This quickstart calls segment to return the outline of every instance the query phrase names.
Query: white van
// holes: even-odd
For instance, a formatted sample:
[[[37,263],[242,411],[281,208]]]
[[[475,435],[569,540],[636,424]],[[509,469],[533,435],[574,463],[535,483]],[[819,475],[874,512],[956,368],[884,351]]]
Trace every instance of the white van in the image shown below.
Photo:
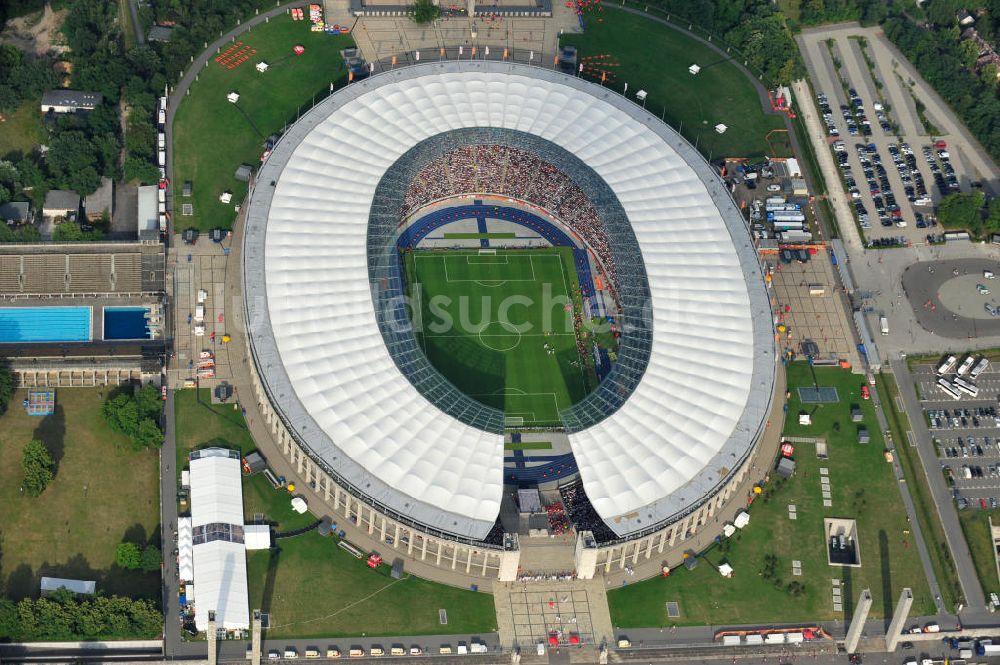
[[[889,336],[889,326],[888,321],[886,316],[882,315],[879,319],[880,328],[882,336]]]

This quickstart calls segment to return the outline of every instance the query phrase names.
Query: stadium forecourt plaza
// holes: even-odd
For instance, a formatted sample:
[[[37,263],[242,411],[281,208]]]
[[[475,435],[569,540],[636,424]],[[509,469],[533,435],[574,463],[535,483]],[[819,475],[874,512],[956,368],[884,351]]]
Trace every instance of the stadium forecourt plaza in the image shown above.
[[[466,396],[439,373],[419,348],[400,298],[405,289],[399,268],[400,215],[408,187],[423,166],[465,145],[503,146],[536,155],[572,180],[587,195],[600,223],[591,230],[562,225],[613,278],[621,333],[615,366],[588,396],[560,412],[585,496],[580,514],[591,514],[598,524],[577,524],[576,575],[585,578],[677,545],[708,523],[718,530],[746,503],[737,489],[748,477],[750,461],[776,403],[776,357],[768,290],[745,222],[713,168],[676,132],[627,99],[597,85],[548,69],[502,62],[458,61],[402,67],[347,86],[315,106],[285,133],[257,176],[246,212],[243,271],[248,341],[256,399],[272,436],[304,483],[328,504],[313,511],[355,524],[379,543],[384,557],[402,556],[474,576],[513,581],[521,567],[518,534],[504,532],[498,518],[504,493],[504,413]]]

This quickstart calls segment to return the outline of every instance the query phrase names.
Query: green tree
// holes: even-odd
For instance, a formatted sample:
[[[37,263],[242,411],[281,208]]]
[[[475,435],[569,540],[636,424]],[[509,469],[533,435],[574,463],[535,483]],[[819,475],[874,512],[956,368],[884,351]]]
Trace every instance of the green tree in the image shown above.
[[[0,597],[0,640],[13,640],[17,639],[20,633],[20,622],[17,607],[13,601],[6,597]]]
[[[66,221],[56,226],[53,232],[52,239],[57,242],[97,241],[103,237],[103,233],[99,230],[95,228],[87,231],[82,230],[80,224]]]
[[[130,440],[134,449],[139,450],[149,447],[157,447],[162,444],[162,431],[158,425],[162,407],[159,392],[154,386],[148,384],[136,393],[121,392],[108,399],[102,407],[102,413],[106,421],[113,430],[125,434]]]
[[[411,16],[414,22],[418,24],[428,24],[440,17],[440,11],[438,7],[434,5],[433,0],[416,0],[412,7],[412,12]]]
[[[127,182],[138,181],[143,184],[154,184],[158,182],[160,178],[160,173],[157,167],[152,162],[144,158],[131,154],[126,157],[123,167],[123,177]]]
[[[1000,231],[1000,198],[992,198],[987,208],[987,215],[985,223],[987,229],[992,232]]]
[[[939,221],[946,229],[965,229],[976,235],[980,233],[983,223],[981,214],[985,197],[980,189],[967,193],[958,192],[950,194],[942,199],[937,212]]]
[[[118,566],[127,570],[134,570],[139,569],[142,564],[142,557],[140,549],[135,543],[129,542],[122,542],[116,546],[115,562]]]
[[[53,478],[53,472],[54,462],[44,444],[37,440],[31,440],[24,448],[22,460],[22,466],[24,474],[23,486],[26,493],[30,496],[37,497],[44,491]]]
[[[160,549],[154,545],[148,545],[142,552],[141,562],[140,566],[143,571],[150,572],[154,572],[159,571],[162,561],[162,557]]]
[[[8,367],[0,362],[0,415],[6,412],[14,393],[14,378],[12,373]]]

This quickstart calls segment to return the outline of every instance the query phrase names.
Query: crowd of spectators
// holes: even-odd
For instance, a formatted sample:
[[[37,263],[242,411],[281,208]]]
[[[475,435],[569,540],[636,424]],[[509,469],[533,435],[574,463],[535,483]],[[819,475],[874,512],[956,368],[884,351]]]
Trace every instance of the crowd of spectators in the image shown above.
[[[577,531],[591,531],[598,543],[610,542],[619,538],[599,516],[586,495],[581,481],[578,479],[572,483],[563,486],[559,488],[564,507]]]
[[[557,502],[546,507],[547,518],[549,530],[556,535],[561,535],[570,532],[572,527],[564,509],[562,504]]]
[[[575,182],[553,165],[530,152],[504,145],[488,144],[461,146],[432,161],[419,171],[410,184],[405,195],[401,217],[405,218],[428,203],[460,194],[495,194],[530,203],[545,209],[577,233],[598,256],[613,282],[617,284],[617,275],[609,238],[596,209],[588,197]]]

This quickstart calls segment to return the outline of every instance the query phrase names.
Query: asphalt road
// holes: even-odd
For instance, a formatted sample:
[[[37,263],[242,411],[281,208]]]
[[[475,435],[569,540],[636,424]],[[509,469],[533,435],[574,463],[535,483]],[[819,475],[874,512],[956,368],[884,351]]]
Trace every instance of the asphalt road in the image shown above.
[[[979,276],[978,282],[986,282],[990,287],[995,285],[982,277],[983,270],[997,270],[997,262],[989,258],[970,259],[914,263],[905,270],[902,276],[902,287],[915,313],[917,321],[922,328],[944,337],[963,339],[976,338],[982,335],[1000,335],[1000,317],[990,318],[975,318],[971,316],[963,316],[955,312],[962,303],[942,301],[942,285],[956,277],[955,270],[960,275]],[[992,298],[981,297],[982,302],[991,302]],[[978,304],[976,313],[982,312],[982,305]],[[969,286],[970,295],[975,291]]]
[[[986,610],[985,598],[978,580],[973,562],[954,508],[951,493],[942,474],[938,472],[940,465],[917,396],[912,378],[905,360],[895,359],[891,364],[910,423],[911,429],[917,442],[917,448],[944,533],[956,567],[956,571],[965,597],[967,610],[960,614],[965,625],[973,625],[977,623],[995,623],[995,617]]]
[[[176,534],[178,512],[177,507],[176,431],[174,415],[174,391],[169,390],[165,404],[164,425],[164,442],[160,452],[160,487],[162,550],[164,561],[162,573],[164,620],[164,651],[166,656],[172,656],[177,653],[182,642],[180,634],[178,593],[179,587],[177,557],[173,554],[177,547]]]

